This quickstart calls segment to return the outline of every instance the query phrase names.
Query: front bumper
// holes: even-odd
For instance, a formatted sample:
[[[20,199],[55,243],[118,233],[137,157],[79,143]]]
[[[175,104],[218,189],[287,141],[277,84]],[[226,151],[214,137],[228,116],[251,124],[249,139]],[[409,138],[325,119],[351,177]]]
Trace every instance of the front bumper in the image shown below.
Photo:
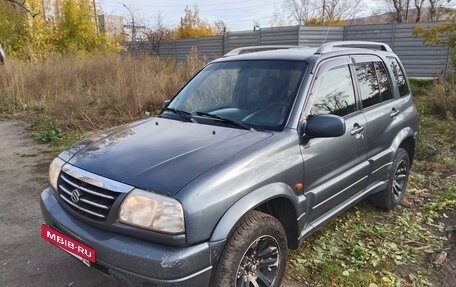
[[[213,266],[225,241],[211,243],[207,242],[187,247],[166,246],[99,229],[80,220],[65,211],[57,201],[52,191],[48,188],[41,193],[41,209],[45,222],[50,226],[86,245],[96,250],[96,262],[93,267],[131,286],[209,286]]]

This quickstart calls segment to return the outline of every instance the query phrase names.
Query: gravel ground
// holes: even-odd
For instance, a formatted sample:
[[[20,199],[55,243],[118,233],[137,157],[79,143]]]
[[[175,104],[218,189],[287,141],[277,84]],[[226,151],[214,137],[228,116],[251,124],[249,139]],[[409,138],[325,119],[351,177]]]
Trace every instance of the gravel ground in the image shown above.
[[[40,234],[40,228],[43,221],[40,211],[39,202],[40,192],[47,186],[47,168],[50,160],[43,157],[42,150],[46,147],[38,144],[28,136],[23,123],[15,121],[0,121],[0,275],[0,286],[20,287],[25,286],[45,286],[50,287],[59,286],[121,286],[109,278],[94,270],[88,268],[67,254],[41,239]]]

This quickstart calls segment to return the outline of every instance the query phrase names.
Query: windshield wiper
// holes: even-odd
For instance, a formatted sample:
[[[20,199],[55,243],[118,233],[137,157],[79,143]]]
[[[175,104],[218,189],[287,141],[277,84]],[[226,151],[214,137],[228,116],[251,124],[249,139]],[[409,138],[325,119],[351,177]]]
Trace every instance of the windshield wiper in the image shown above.
[[[164,110],[162,111],[169,111],[174,113],[178,115],[183,119],[184,119],[189,122],[196,122],[192,116],[192,114],[186,111],[181,110],[167,107],[166,107],[162,109]]]
[[[246,124],[233,120],[217,115],[203,112],[197,112],[195,113],[199,116],[205,116],[220,120],[221,121],[240,127],[247,130],[254,131],[256,130],[252,127]]]

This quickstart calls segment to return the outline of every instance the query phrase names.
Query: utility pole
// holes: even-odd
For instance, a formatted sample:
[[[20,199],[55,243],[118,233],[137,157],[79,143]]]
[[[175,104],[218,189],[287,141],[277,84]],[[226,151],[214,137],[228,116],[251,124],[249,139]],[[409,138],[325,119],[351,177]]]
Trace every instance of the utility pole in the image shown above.
[[[135,18],[134,13],[124,4],[122,4],[128,11],[131,15],[132,23],[132,42],[135,42],[136,40],[136,35]]]

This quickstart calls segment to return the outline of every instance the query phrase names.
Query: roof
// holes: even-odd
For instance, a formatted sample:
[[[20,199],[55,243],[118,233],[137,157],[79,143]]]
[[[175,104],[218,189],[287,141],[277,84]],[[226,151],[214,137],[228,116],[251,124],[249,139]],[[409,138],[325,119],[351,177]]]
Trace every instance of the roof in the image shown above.
[[[262,46],[246,47],[235,49],[229,52],[222,58],[215,60],[214,62],[257,60],[281,60],[300,61],[307,60],[312,57],[319,57],[324,55],[329,56],[342,55],[347,54],[347,50],[349,50],[351,54],[358,54],[362,53],[376,55],[380,53],[392,54],[392,49],[386,44],[377,42],[357,41],[341,41],[326,43],[317,48],[313,48],[296,46]]]

